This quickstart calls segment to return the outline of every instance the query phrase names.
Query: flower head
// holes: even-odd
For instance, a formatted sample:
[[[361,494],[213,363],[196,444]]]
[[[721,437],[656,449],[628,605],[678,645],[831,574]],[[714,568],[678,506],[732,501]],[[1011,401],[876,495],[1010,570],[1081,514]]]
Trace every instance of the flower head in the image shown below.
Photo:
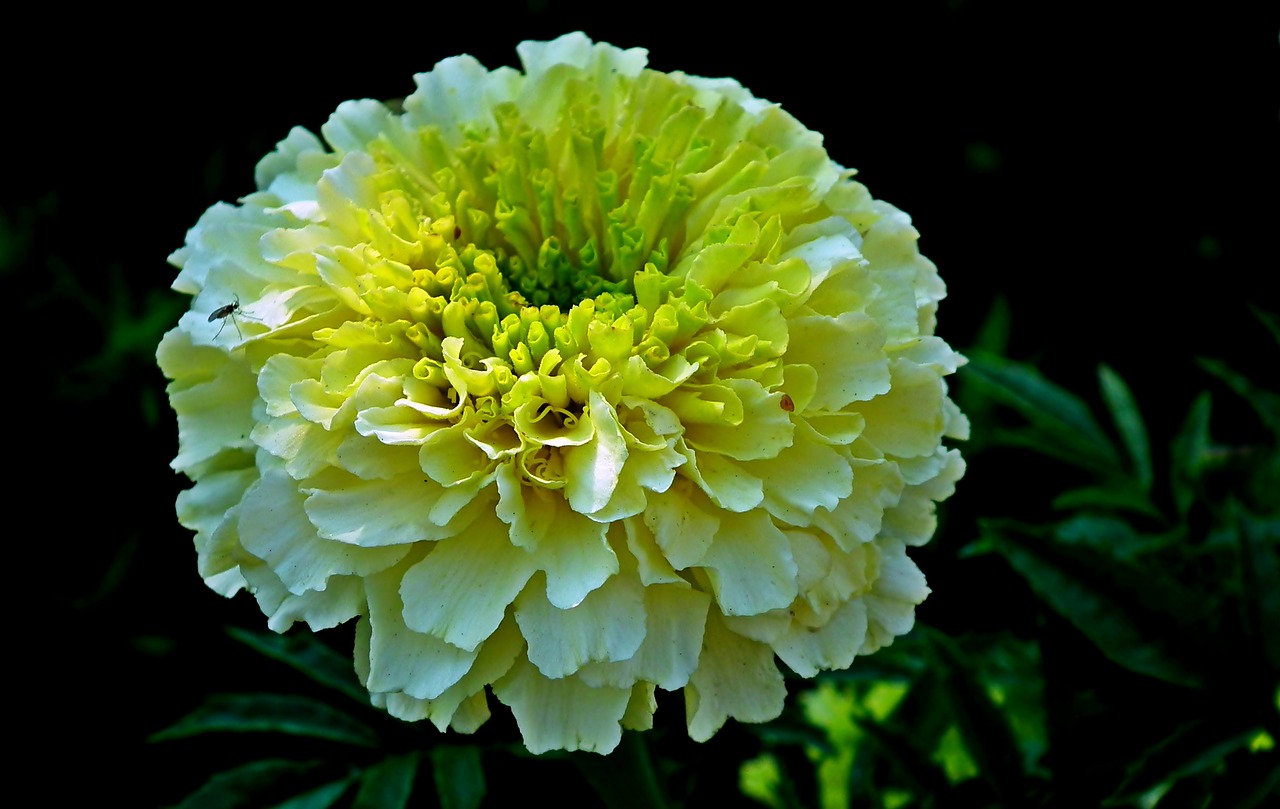
[[[296,128],[257,166],[257,193],[206,212],[171,259],[181,270],[173,286],[195,299],[157,351],[180,427],[175,468],[196,482],[177,501],[181,523],[194,530],[201,576],[224,596],[247,588],[278,632],[301,620],[316,630],[358,618],[355,666],[375,702],[397,716],[469,733],[488,718],[491,694],[512,710],[529,749],[612,750],[623,729],[651,726],[657,689],[685,691],[690,736],[706,740],[730,717],[757,723],[779,715],[786,691],[775,657],[802,676],[847,666],[908,630],[928,587],[904,549],[931,538],[935,503],[950,494],[964,462],[941,442],[968,429],[943,381],[963,360],[932,332],[943,286],[904,213],[873,198],[825,153],[820,136],[732,81],[647,70],[645,55],[572,35],[518,46],[524,70],[487,70],[469,56],[447,59],[423,75],[399,112],[371,99],[342,103],[317,136]]]

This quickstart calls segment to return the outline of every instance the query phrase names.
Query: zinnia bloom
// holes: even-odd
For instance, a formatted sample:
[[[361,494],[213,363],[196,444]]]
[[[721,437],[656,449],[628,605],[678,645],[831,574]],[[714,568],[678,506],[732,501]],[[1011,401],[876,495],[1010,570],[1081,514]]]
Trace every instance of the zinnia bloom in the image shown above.
[[[907,631],[928,588],[905,548],[928,541],[935,528],[935,503],[951,494],[964,462],[941,442],[968,429],[944,382],[963,360],[932,332],[944,285],[919,251],[909,217],[871,196],[825,153],[820,136],[733,81],[646,70],[646,55],[571,35],[517,47],[524,70],[488,70],[468,55],[445,60],[421,76],[400,112],[372,99],[342,103],[317,136],[297,127],[256,168],[257,193],[208,209],[171,260],[193,305],[157,349],[181,435],[174,467],[196,483],[178,498],[179,521],[194,531],[201,576],[224,596],[247,588],[278,632],[301,620],[317,631],[358,617],[354,666],[375,702],[396,716],[470,733],[488,719],[491,694],[513,711],[528,749],[613,750],[624,728],[651,727],[657,689],[685,691],[689,735],[705,741],[730,717],[754,723],[777,717],[787,692],[775,657],[803,677],[847,666]]]

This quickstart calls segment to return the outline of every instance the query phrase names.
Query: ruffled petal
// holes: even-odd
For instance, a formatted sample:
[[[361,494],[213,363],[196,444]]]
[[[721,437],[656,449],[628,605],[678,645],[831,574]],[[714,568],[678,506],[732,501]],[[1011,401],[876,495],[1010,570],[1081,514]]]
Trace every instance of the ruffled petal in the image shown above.
[[[267,563],[276,573],[289,592],[298,595],[315,590],[323,590],[332,575],[351,575],[364,576],[384,570],[403,558],[408,551],[407,547],[360,548],[322,538],[307,518],[302,494],[288,475],[279,469],[270,469],[244,494],[238,524],[240,541],[247,552]]]
[[[503,677],[493,684],[494,695],[512,709],[527,748],[535,754],[557,749],[580,750],[605,754],[612,752],[621,740],[621,722],[631,698],[631,688],[591,687],[577,677],[550,679],[542,675],[537,668],[526,660],[521,660]]]
[[[720,608],[725,615],[755,615],[774,609],[786,608],[797,595],[797,566],[791,554],[791,543],[763,511],[754,511],[744,514],[727,513],[721,517],[719,529],[701,565],[706,570]]]
[[[557,679],[574,673],[589,662],[627,660],[635,654],[645,637],[645,605],[643,587],[633,576],[617,575],[585,597],[581,603],[569,609],[561,609],[551,604],[537,576],[515,602],[515,618],[528,645],[528,659],[547,677]]]
[[[786,688],[782,676],[773,661],[773,651],[766,645],[740,636],[730,631],[713,611],[707,622],[700,662],[685,690],[687,718],[689,735],[696,741],[707,741],[730,717],[747,722],[767,722],[779,716],[784,706]]]
[[[505,525],[490,514],[476,519],[465,536],[437,543],[427,556],[406,570],[400,588],[406,626],[418,632],[428,633],[464,650],[472,651],[498,628],[509,605],[523,588],[536,569],[532,555],[510,543]]]
[[[379,692],[402,692],[417,699],[432,700],[459,681],[471,668],[478,655],[476,650],[463,650],[431,635],[410,630],[403,620],[404,607],[398,590],[408,564],[403,564],[366,579],[366,589],[369,605],[369,671],[365,679],[368,689]]]

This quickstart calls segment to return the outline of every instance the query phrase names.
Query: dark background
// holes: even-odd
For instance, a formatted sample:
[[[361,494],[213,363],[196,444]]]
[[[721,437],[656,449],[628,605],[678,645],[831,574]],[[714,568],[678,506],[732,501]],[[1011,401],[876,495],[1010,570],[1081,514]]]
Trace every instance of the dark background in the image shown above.
[[[823,134],[833,160],[856,168],[874,195],[910,212],[951,293],[940,309],[940,334],[963,350],[999,296],[1012,306],[1011,356],[1036,362],[1048,376],[1096,400],[1095,366],[1106,361],[1130,381],[1156,436],[1169,434],[1206,380],[1191,358],[1217,356],[1262,380],[1276,378],[1275,354],[1258,350],[1265,336],[1245,304],[1276,310],[1277,138],[1280,9],[1268,4],[1214,3],[1193,13],[1119,3],[1029,4],[1004,0],[818,5],[587,4],[546,1],[520,4],[353,4],[331,14],[312,8],[193,8],[194,17],[133,19],[119,11],[72,19],[46,18],[9,34],[32,55],[4,55],[3,179],[0,183],[0,262],[5,318],[10,487],[10,627],[16,630],[4,673],[33,766],[60,775],[45,784],[50,799],[124,798],[129,806],[174,802],[216,769],[244,761],[239,739],[220,747],[144,742],[214,691],[289,689],[296,678],[225,637],[223,626],[266,627],[250,596],[225,601],[202,586],[188,534],[173,517],[173,499],[185,483],[166,466],[176,452],[176,428],[153,357],[155,343],[187,304],[167,288],[177,271],[164,261],[207,206],[251,192],[254,164],[295,124],[317,130],[337,103],[353,97],[395,98],[413,92],[412,76],[447,56],[469,52],[491,68],[516,62],[515,44],[577,30],[620,46],[648,47],[653,69],[733,77]],[[937,544],[951,550],[969,540],[974,514],[996,515],[1045,501],[1014,468],[970,468]],[[921,620],[955,631],[993,619],[981,600],[1002,582],[965,581],[924,565],[935,591],[919,612]],[[685,755],[703,757],[730,789],[747,740],[731,725],[701,747],[666,736]],[[497,705],[482,739],[512,738],[513,727]],[[684,716],[678,700],[667,701],[658,718],[678,731]]]

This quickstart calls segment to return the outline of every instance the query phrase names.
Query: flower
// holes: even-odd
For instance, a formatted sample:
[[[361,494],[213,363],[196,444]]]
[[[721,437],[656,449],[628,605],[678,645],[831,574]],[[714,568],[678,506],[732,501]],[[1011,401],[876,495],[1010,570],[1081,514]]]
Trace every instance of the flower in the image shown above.
[[[928,541],[935,527],[935,502],[949,496],[964,464],[941,440],[967,432],[943,380],[964,360],[932,333],[944,288],[905,214],[873,198],[825,153],[820,136],[733,81],[646,70],[646,51],[593,43],[580,33],[517,47],[525,70],[488,70],[468,56],[447,59],[420,76],[401,113],[373,100],[343,102],[321,130],[325,142],[297,127],[256,168],[257,193],[207,210],[171,260],[193,305],[157,349],[180,431],[176,468],[195,482],[178,500],[179,521],[194,531],[200,575],[224,596],[247,588],[278,632],[301,620],[317,631],[358,617],[354,666],[375,702],[396,716],[470,733],[489,717],[491,694],[512,710],[528,749],[613,750],[625,728],[651,727],[657,689],[685,691],[689,735],[705,741],[730,717],[756,723],[779,715],[787,692],[775,657],[803,677],[847,666],[907,631],[928,588],[905,548]]]

